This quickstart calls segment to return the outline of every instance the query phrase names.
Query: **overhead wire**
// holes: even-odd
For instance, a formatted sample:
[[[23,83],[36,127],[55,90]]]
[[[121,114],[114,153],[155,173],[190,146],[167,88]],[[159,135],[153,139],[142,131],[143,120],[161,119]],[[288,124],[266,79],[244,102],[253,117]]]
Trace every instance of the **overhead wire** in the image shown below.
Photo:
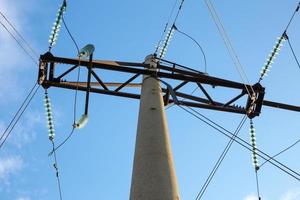
[[[289,36],[287,40],[292,53],[295,60],[299,69],[300,69],[300,64],[298,59],[296,55],[293,47],[290,41]]]
[[[248,83],[250,83],[246,73],[245,72],[243,65],[242,65],[238,56],[235,50],[227,33],[222,22],[217,13],[215,8],[211,2],[210,0],[204,0],[206,5],[221,36],[228,52],[234,64],[239,75],[242,80],[246,90],[248,94],[254,100],[252,101],[256,100],[253,98],[255,94],[253,87]],[[246,84],[250,85],[250,90],[249,89]]]
[[[297,6],[290,19],[285,29],[285,31],[287,31],[291,24],[297,12],[299,11],[300,7],[300,0]]]
[[[233,143],[235,138],[239,133],[243,126],[247,118],[247,114],[246,116],[245,114],[241,121],[238,125],[232,137],[228,142],[218,159],[210,173],[202,187],[199,192],[197,196],[196,195],[196,200],[200,200],[203,196],[208,187],[216,173],[222,163],[229,151]],[[182,109],[184,109],[183,107]]]
[[[264,161],[260,166],[260,168],[271,160],[277,157],[290,149],[297,145],[300,141],[300,139],[297,140],[297,141],[285,148],[278,153],[273,156],[270,158]]]
[[[56,175],[58,187],[59,192],[60,200],[63,200],[62,193],[61,183],[60,178],[57,159],[55,144],[53,140],[50,142],[52,142],[52,146],[53,152],[54,162],[53,166],[56,172]]]
[[[38,66],[38,63],[34,57],[39,57],[37,53],[32,47],[28,41],[25,38],[17,29],[14,25],[2,11],[0,11],[0,14],[2,17],[12,29],[15,33],[17,35],[14,35],[12,31],[10,31],[8,27],[0,20],[0,22],[3,27],[15,41],[18,45],[33,62],[34,64]],[[0,148],[4,145],[4,144],[16,125],[20,119],[30,103],[33,98],[38,90],[40,86],[36,87],[37,86],[37,82],[36,82],[24,100],[12,119],[4,131],[0,138],[0,143],[1,141]],[[1,142],[2,138],[4,140]],[[30,50],[31,52],[27,51]],[[25,44],[25,46],[22,45]],[[27,49],[25,47],[26,45]]]
[[[175,30],[181,34],[187,37],[193,41],[199,48],[200,49],[203,56],[204,64],[204,72],[207,73],[207,61],[205,53],[201,45],[192,37],[186,33],[178,29],[178,28],[175,24],[174,26]]]
[[[9,17],[6,17],[4,13],[0,11],[0,14],[11,27],[16,33],[18,36],[25,44],[32,53],[37,57],[39,57],[39,55],[32,47],[17,29],[14,25],[8,18]]]
[[[258,170],[255,169],[255,173],[256,183],[256,187],[258,200],[261,200],[260,192],[259,179],[258,174]]]
[[[36,60],[28,51],[21,43],[16,37],[7,27],[3,22],[2,23],[0,19],[0,23],[2,26],[9,34],[15,41],[18,45],[25,53],[32,61],[34,64],[38,66],[38,62]]]
[[[26,110],[40,87],[40,85],[36,87],[36,85],[34,85],[30,92],[25,99],[15,115],[9,124],[9,125],[4,132],[1,137],[0,144],[0,151],[3,146],[14,129],[16,125],[19,121]]]
[[[12,124],[16,118],[19,114],[19,113],[30,96],[34,90],[34,89],[37,85],[37,81],[32,88],[31,87],[30,91],[24,100],[19,108],[15,114],[6,128],[2,134],[0,138],[0,142],[8,130],[9,128]]]
[[[190,110],[185,109],[185,111],[195,117],[209,126],[216,130],[223,135],[231,139],[234,134],[215,122],[210,119],[194,109],[190,107],[188,107]],[[300,174],[294,170],[280,162],[275,159],[270,159],[272,160],[267,161],[277,168],[299,181],[300,181]],[[251,144],[250,144],[238,136],[233,140],[237,143],[246,149],[252,152],[252,148]],[[270,156],[261,150],[257,148],[257,155],[263,159],[267,160],[272,157]]]

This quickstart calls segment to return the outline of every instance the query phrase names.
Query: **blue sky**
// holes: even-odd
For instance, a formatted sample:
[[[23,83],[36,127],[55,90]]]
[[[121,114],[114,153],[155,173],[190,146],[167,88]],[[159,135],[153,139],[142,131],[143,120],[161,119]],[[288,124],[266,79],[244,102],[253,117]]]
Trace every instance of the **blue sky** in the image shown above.
[[[128,199],[129,194],[139,102],[135,100],[92,94],[90,106],[90,120],[85,128],[75,132],[72,138],[58,153],[59,165],[64,199]],[[143,62],[145,56],[153,52],[169,16],[174,0],[156,1],[145,0],[109,1],[86,0],[88,1],[69,1],[65,18],[80,47],[92,42],[96,48],[94,57],[98,59]],[[59,199],[55,176],[51,158],[46,156],[52,147],[48,139],[43,103],[43,91],[41,89],[0,153],[0,200],[48,200]],[[231,0],[225,1],[213,1],[243,65],[251,84],[255,83],[259,76],[259,72],[275,42],[276,38],[281,35],[297,4],[296,0],[279,1],[263,0],[243,1]],[[228,140],[217,132],[175,106],[166,111],[168,119],[174,159],[181,199],[186,200],[194,199]],[[5,31],[1,26],[0,31],[0,130],[3,131],[23,100],[27,92],[37,78],[37,68]],[[209,75],[240,81],[241,80],[203,1],[186,1],[176,24],[178,28],[192,36],[202,45],[207,57]],[[251,159],[252,154],[235,143],[202,199],[254,200],[256,192],[255,177]],[[11,20],[39,54],[47,52],[50,30],[61,1],[13,0],[0,0],[0,9]],[[257,147],[272,155],[277,153],[300,137],[299,113],[264,107],[260,116],[253,120],[257,131]],[[300,105],[299,80],[300,72],[286,43],[271,70],[262,83],[266,90],[266,99],[281,102]],[[300,183],[267,163],[259,172],[261,195],[264,200],[298,200],[300,196]],[[61,141],[70,132],[72,124],[74,92],[50,87],[49,94],[53,104],[56,132],[56,141]],[[201,52],[192,41],[175,32],[165,59],[204,71]],[[204,110],[199,111],[230,130],[234,130],[243,116],[235,114]],[[52,52],[55,56],[76,57],[76,49],[63,27],[57,43]],[[300,168],[299,156],[300,147],[296,146],[277,159],[299,172]],[[300,58],[300,17],[298,12],[288,32],[296,53]],[[217,99],[223,99],[230,91],[209,88],[209,92]],[[125,80],[126,76],[103,72],[104,81]],[[84,94],[79,94],[77,118],[84,111]],[[249,122],[247,122],[240,133],[241,137],[249,141]],[[196,86],[191,85],[184,89],[189,92]]]

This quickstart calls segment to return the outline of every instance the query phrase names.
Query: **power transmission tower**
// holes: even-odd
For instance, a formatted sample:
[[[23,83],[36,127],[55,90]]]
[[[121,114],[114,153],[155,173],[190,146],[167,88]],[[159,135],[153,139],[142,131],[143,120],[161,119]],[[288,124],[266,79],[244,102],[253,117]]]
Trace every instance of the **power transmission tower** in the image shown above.
[[[88,108],[90,92],[129,98],[136,99],[140,99],[140,108],[135,152],[130,197],[131,200],[179,200],[179,194],[171,150],[168,130],[164,108],[165,106],[173,103],[179,105],[243,114],[247,114],[249,118],[253,118],[259,115],[263,106],[267,106],[300,112],[300,107],[276,102],[268,101],[264,99],[265,89],[262,85],[258,83],[251,86],[241,83],[210,76],[206,74],[178,64],[157,58],[153,55],[147,56],[144,63],[92,60],[82,60],[70,58],[56,57],[49,52],[45,54],[41,55],[39,68],[38,83],[45,88],[55,87],[86,92],[86,114]],[[234,90],[240,93],[236,96],[230,97],[228,101],[222,102],[215,101],[205,88],[205,85],[216,87],[220,87]],[[111,82],[103,82],[100,76],[100,70],[106,70],[130,74],[133,75],[126,81],[121,83]],[[87,69],[87,82],[81,82],[65,80],[66,75],[70,74],[74,70],[79,67],[79,64]],[[189,94],[181,90],[186,84],[196,84],[202,92],[204,97],[201,97]],[[136,93],[124,91],[125,87],[140,85],[141,84],[132,82],[142,75],[141,93]],[[57,67],[66,69],[64,72],[59,74],[54,72]],[[238,100],[242,102],[244,98],[244,105],[235,105]],[[172,80],[173,85],[168,84],[167,80]],[[178,100],[179,97],[185,100]],[[253,96],[257,97],[253,100]]]

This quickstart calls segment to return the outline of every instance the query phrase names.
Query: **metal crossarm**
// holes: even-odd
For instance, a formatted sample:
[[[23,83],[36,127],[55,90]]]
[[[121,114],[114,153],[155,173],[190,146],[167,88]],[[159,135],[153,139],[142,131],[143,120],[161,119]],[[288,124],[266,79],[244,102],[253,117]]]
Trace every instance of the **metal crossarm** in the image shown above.
[[[114,61],[92,60],[80,60],[80,65],[88,69],[88,76],[91,76],[95,81],[90,79],[89,83],[85,82],[76,82],[63,79],[70,73],[79,66],[79,59],[71,58],[56,57],[48,52],[41,56],[39,68],[38,83],[45,88],[51,87],[55,87],[82,91],[110,95],[136,99],[140,99],[140,91],[135,92],[124,90],[125,87],[139,87],[141,83],[133,83],[141,76],[146,75],[155,77],[164,82],[168,80],[172,81],[174,85],[166,87],[162,86],[163,98],[165,106],[169,104],[174,103],[184,106],[188,106],[215,110],[243,114],[247,114],[250,119],[259,115],[263,106],[267,106],[300,112],[300,107],[291,105],[268,101],[264,100],[265,93],[265,89],[261,84],[257,83],[252,86],[237,82],[210,76],[202,72],[165,60],[160,60],[157,64],[156,70],[151,69],[151,65],[144,63]],[[237,91],[241,93],[224,102],[216,101],[208,92],[205,88],[205,85],[214,87],[228,88]],[[99,70],[103,70],[122,73],[130,75],[130,78],[123,82],[114,82],[114,80],[105,83],[100,77]],[[192,95],[182,90],[188,84],[193,84],[201,89],[203,96]],[[55,69],[63,65],[67,65],[68,69],[57,75]],[[248,97],[244,105],[236,105],[237,101],[241,102],[243,97]],[[254,103],[250,96],[255,95],[256,99]],[[252,92],[248,95],[247,90]],[[251,86],[254,91],[250,90]],[[174,101],[174,94],[176,99]]]

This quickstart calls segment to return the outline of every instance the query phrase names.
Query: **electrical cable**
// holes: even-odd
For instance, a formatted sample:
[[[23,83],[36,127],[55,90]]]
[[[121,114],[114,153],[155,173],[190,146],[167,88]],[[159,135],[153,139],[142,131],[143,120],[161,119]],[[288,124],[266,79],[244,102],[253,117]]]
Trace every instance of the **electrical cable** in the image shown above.
[[[258,171],[259,170],[255,169],[256,184],[257,193],[258,199],[259,200],[261,200],[260,193],[259,180],[258,175]]]
[[[69,29],[65,21],[64,16],[62,16],[62,21],[64,25],[64,26],[66,29],[68,33],[68,34],[73,42],[77,50],[78,56],[80,52],[79,47],[77,43]]]
[[[202,114],[195,110],[189,107],[190,111],[186,109],[184,110],[206,124],[216,130],[223,135],[231,139],[234,134],[218,124]],[[272,160],[267,161],[282,171],[299,181],[300,181],[300,174],[275,159],[270,159]],[[250,144],[241,138],[237,136],[234,140],[234,141],[242,146],[246,149],[252,152],[252,148],[251,144]],[[263,159],[266,160],[272,157],[259,149],[257,149],[258,153],[256,154],[259,156]]]
[[[298,4],[298,5],[295,10],[287,25],[285,29],[285,31],[287,31],[292,22],[294,18],[296,13],[299,11],[300,7],[300,0]]]
[[[229,151],[233,143],[235,138],[239,133],[245,122],[247,118],[247,114],[246,116],[245,114],[238,126],[234,133],[234,137],[233,135],[231,139],[230,139],[222,153],[218,159],[210,173],[202,187],[196,198],[196,200],[200,200],[204,194],[212,180],[218,169]]]
[[[192,37],[186,33],[178,29],[178,27],[174,25],[176,31],[178,31],[178,32],[192,40],[192,41],[196,43],[196,44],[199,48],[200,49],[203,56],[204,61],[205,73],[207,73],[207,61],[205,53],[201,45]]]
[[[0,23],[9,34],[12,38],[16,41],[20,48],[22,48],[22,49],[28,57],[32,60],[34,64],[38,66],[39,65],[38,63],[28,51],[21,43],[14,35],[5,25],[6,24],[3,24],[0,20]]]
[[[249,81],[244,69],[234,48],[224,27],[216,11],[216,10],[210,0],[205,0],[205,3],[211,15],[216,26],[222,38],[228,52],[234,64],[239,75],[242,80],[246,90],[250,98],[252,98],[252,95],[255,95],[254,89],[253,88],[249,83]],[[247,82],[252,92],[252,94],[250,92],[247,86],[246,85]],[[255,101],[255,99],[252,100]]]
[[[176,16],[174,20],[173,25],[177,23],[176,22],[181,11],[183,6],[183,4],[185,0],[182,0],[178,10]]]
[[[10,20],[3,14],[4,13],[0,11],[0,15],[2,15],[2,16],[5,20],[12,28],[20,38],[35,56],[39,57],[39,55],[31,46],[22,35],[15,27]]]
[[[271,160],[287,151],[298,144],[300,141],[300,139],[297,140],[297,141],[292,144],[281,151],[270,158],[264,161],[260,166],[260,168],[264,165]]]
[[[297,64],[299,69],[300,69],[300,64],[298,59],[296,55],[292,45],[289,38],[287,40],[292,53],[295,60]]]
[[[6,128],[4,132],[2,134],[0,138],[0,142],[4,136],[13,122],[16,118],[19,113],[24,105],[28,99],[30,95],[31,95],[34,90],[34,89],[37,85],[37,81],[32,88],[26,97],[17,111],[7,127]]]
[[[16,125],[19,121],[23,114],[25,112],[29,105],[32,100],[36,94],[39,88],[40,88],[40,84],[35,90],[31,97],[30,97],[28,101],[25,105],[22,111],[22,109],[19,110],[21,111],[19,115],[16,119],[12,126],[11,126],[10,130],[6,135],[0,145],[0,151],[1,149],[9,136],[13,130]],[[3,137],[5,133],[1,136],[1,140],[2,138]],[[27,97],[26,99],[28,99]]]
[[[55,144],[53,140],[51,140],[52,144],[53,150],[54,163],[53,166],[56,172],[56,175],[58,187],[60,198],[60,200],[63,200],[62,196],[62,192],[60,179],[57,161],[56,151]]]

